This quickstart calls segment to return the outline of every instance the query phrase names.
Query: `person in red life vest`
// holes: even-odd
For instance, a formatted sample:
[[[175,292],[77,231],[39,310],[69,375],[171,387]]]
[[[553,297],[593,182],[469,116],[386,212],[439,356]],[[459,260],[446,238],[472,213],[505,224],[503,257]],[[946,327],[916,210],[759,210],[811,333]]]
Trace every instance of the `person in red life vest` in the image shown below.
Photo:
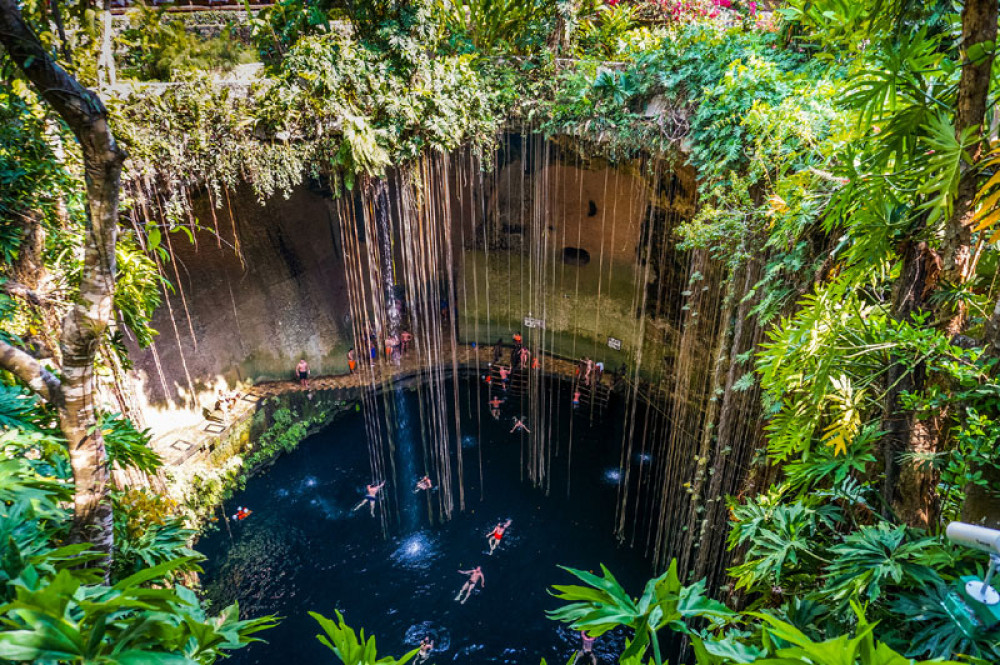
[[[354,348],[353,347],[347,352],[347,357],[349,369],[350,374],[354,374],[356,370],[356,361]]]
[[[512,522],[512,520],[508,519],[504,522],[498,523],[488,535],[488,543],[490,548],[489,555],[492,555],[504,536],[506,530]]]
[[[236,513],[233,516],[233,521],[242,521],[251,515],[253,511],[245,507],[239,506]]]

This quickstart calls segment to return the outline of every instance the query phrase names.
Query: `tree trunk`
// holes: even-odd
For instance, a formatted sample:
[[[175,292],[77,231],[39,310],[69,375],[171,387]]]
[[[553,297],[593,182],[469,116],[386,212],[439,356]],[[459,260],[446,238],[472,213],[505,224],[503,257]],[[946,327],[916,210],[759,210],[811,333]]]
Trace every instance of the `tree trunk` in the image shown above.
[[[881,440],[881,454],[884,466],[883,497],[887,508],[891,508],[897,518],[911,526],[928,527],[937,522],[936,475],[930,467],[902,460],[904,453],[931,453],[937,449],[937,440],[940,433],[940,422],[937,417],[924,421],[919,420],[917,414],[902,407],[902,394],[907,393],[919,393],[926,388],[926,372],[922,363],[914,367],[904,366],[905,359],[894,358],[887,374],[888,389],[886,396],[884,434]],[[902,268],[893,293],[892,311],[894,320],[909,322],[914,315],[924,310],[927,298],[938,282],[940,271],[940,259],[925,242],[909,241],[902,248]],[[921,224],[914,235],[924,228]]]
[[[998,0],[966,0],[962,13],[962,56],[964,61],[959,85],[955,129],[960,138],[970,127],[975,129],[976,145],[970,150],[971,163],[962,162],[957,195],[953,211],[946,224],[940,250],[942,260],[941,279],[943,284],[953,287],[964,285],[969,279],[973,270],[971,244],[974,209],[973,201],[978,187],[977,163],[983,154],[983,130],[997,30]],[[942,301],[935,309],[935,319],[939,328],[952,337],[961,332],[965,317],[965,304],[960,300],[956,302]],[[970,54],[970,50],[985,43],[984,52]]]
[[[95,355],[112,317],[120,179],[125,153],[117,144],[108,124],[107,110],[97,95],[83,87],[55,62],[22,18],[16,0],[0,0],[0,41],[8,55],[47,103],[51,105],[73,131],[82,149],[87,195],[87,217],[82,275],[79,295],[63,321],[61,344],[63,359],[59,409],[61,430],[67,439],[75,486],[73,541],[90,542],[105,555],[100,563],[108,577],[113,547],[113,522],[107,454],[100,429],[96,427],[93,376]],[[9,354],[0,354],[1,361]]]
[[[962,162],[957,194],[952,213],[946,222],[938,254],[917,240],[916,231],[904,249],[901,275],[894,294],[893,313],[897,320],[906,321],[930,304],[930,294],[939,287],[956,288],[968,283],[974,269],[971,247],[975,196],[978,186],[977,163],[982,156],[983,130],[997,30],[998,0],[967,0],[962,11],[962,67],[956,111],[955,130],[960,139],[972,128],[976,142],[970,153],[970,163]],[[890,387],[886,399],[886,431],[882,449],[885,468],[884,498],[900,520],[913,526],[932,527],[938,522],[937,475],[928,457],[941,450],[948,415],[943,412],[921,415],[903,409],[900,402],[903,392],[919,393],[938,379],[926,376],[923,366],[911,368],[896,363],[887,375]],[[960,300],[941,299],[933,307],[935,325],[951,338],[962,331],[965,319],[965,304]],[[986,43],[981,53],[970,52],[974,47]],[[903,454],[910,456],[909,460],[902,459]],[[949,386],[938,386],[946,391]]]

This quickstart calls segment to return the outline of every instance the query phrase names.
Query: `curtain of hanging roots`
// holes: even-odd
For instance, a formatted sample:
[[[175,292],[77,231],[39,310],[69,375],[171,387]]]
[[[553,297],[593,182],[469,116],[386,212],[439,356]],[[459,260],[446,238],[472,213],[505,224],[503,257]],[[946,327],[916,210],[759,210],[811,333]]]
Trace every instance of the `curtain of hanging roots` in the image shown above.
[[[752,270],[736,285],[704,251],[678,252],[674,232],[693,209],[692,194],[664,158],[642,157],[619,164],[588,159],[582,149],[567,149],[527,125],[500,138],[497,154],[487,161],[464,149],[451,155],[429,152],[381,179],[365,178],[358,192],[340,197],[338,204],[355,344],[364,385],[363,402],[373,478],[397,481],[393,465],[397,402],[377,391],[386,364],[385,339],[406,329],[415,339],[406,361],[423,373],[417,384],[421,469],[441,488],[426,495],[432,518],[448,519],[466,504],[459,389],[448,394],[445,381],[460,369],[460,343],[474,342],[487,354],[498,337],[520,330],[530,355],[523,368],[517,358],[503,354],[498,362],[512,365],[507,409],[531,430],[514,434],[521,445],[521,478],[549,494],[554,463],[565,464],[569,493],[574,445],[598,445],[590,431],[606,414],[607,387],[586,386],[575,376],[568,395],[558,374],[584,354],[606,358],[603,336],[614,310],[628,306],[631,314],[619,323],[627,372],[619,390],[620,438],[618,495],[614,530],[620,541],[643,548],[658,567],[679,556],[683,571],[692,567],[714,577],[726,559],[698,551],[698,540],[711,533],[711,544],[721,543],[724,525],[715,528],[723,492],[737,491],[759,428],[738,426],[735,414],[753,417],[756,391],[721,401],[715,397],[735,380],[732,357],[753,347],[760,335],[755,327],[733,338],[729,323],[747,310],[735,305],[751,285]],[[568,267],[563,247],[594,248],[595,292],[582,293],[581,266]],[[601,198],[600,238],[583,236],[583,219],[573,219],[567,209],[588,210],[588,197]],[[499,388],[478,382],[466,390],[478,440],[485,403]],[[587,400],[565,418],[573,390],[586,390]],[[622,259],[621,250],[637,233],[639,240],[633,260]],[[493,372],[475,355],[471,362],[478,377]],[[482,500],[484,485],[481,450],[475,463]],[[621,284],[632,283],[631,302],[621,302]],[[364,363],[374,336],[378,361]],[[568,424],[566,448],[558,446],[564,419]],[[528,328],[521,325],[527,316],[543,323]],[[568,349],[571,357],[556,361],[558,348]],[[724,470],[711,477],[709,460]]]

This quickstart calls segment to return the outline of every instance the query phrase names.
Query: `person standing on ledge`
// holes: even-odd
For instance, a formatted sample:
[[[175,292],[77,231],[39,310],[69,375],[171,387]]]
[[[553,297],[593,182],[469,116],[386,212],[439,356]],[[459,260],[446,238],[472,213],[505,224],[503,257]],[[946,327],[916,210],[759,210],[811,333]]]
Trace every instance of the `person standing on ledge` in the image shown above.
[[[456,597],[455,600],[463,604],[466,602],[478,583],[484,588],[485,586],[484,576],[479,565],[473,569],[466,571],[458,570],[459,573],[470,576],[465,583]],[[465,598],[461,599],[464,592]]]
[[[367,501],[369,504],[372,517],[375,517],[375,506],[380,489],[384,486],[386,481],[384,480],[376,485],[366,485],[366,494],[363,500],[353,508],[352,512],[356,511],[363,507]]]
[[[303,358],[297,363],[296,370],[297,376],[301,387],[308,389],[309,369],[307,361]]]
[[[356,370],[356,363],[355,352],[354,347],[351,347],[347,354],[348,365],[349,369],[349,373],[353,375]]]
[[[408,331],[404,330],[401,334],[402,349],[402,353],[405,354],[409,351],[411,344],[413,340],[413,335]]]

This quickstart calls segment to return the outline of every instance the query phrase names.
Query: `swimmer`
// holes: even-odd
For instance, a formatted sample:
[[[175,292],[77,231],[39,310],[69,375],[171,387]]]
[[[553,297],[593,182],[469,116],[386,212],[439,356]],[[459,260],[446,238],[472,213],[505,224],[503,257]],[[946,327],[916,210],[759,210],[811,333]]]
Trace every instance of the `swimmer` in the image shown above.
[[[489,555],[492,555],[502,539],[506,530],[512,522],[512,520],[508,519],[504,522],[498,523],[488,535],[488,543],[490,548]]]
[[[434,640],[429,636],[425,636],[421,641],[418,653],[414,660],[415,665],[425,662],[429,657],[434,647]]]
[[[433,484],[429,476],[425,475],[417,483],[415,487],[414,493],[417,493],[421,491],[430,490],[433,488]]]
[[[521,429],[530,434],[530,430],[528,429],[523,421],[523,418],[514,418],[515,423],[511,431],[512,434],[519,429]]]
[[[484,576],[479,565],[473,569],[466,571],[458,570],[459,573],[470,576],[465,583],[456,597],[455,600],[463,604],[466,602],[478,583],[484,588],[485,586]],[[461,598],[464,592],[465,598]]]
[[[369,504],[372,517],[375,515],[375,506],[377,499],[378,493],[385,484],[386,480],[376,485],[366,485],[366,495],[362,501],[352,509],[352,512],[356,511],[363,507],[367,501]]]
[[[510,369],[502,365],[498,367],[498,371],[504,388],[506,390],[508,384]]]
[[[580,405],[580,398],[581,394],[579,390],[576,390],[573,395],[572,406],[577,409]]]
[[[498,396],[494,396],[489,402],[491,414],[495,420],[499,420],[500,416],[500,409],[502,401]]]
[[[245,507],[239,506],[236,513],[233,517],[233,521],[242,521],[251,515],[253,511]]]
[[[581,641],[581,648],[577,653],[573,661],[574,665],[579,663],[586,662],[592,665],[597,665],[597,660],[593,650],[593,645],[596,639],[588,635],[586,631],[580,631]]]
[[[529,363],[530,353],[526,347],[522,347],[519,354],[519,367],[523,368],[527,368]]]

